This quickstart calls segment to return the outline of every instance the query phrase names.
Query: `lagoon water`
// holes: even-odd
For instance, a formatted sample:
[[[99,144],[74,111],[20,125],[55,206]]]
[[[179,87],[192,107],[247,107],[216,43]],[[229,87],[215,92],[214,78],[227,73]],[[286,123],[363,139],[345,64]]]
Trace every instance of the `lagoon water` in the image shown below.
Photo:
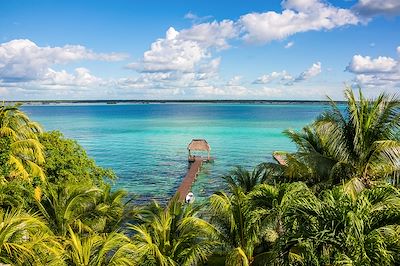
[[[250,169],[259,163],[272,160],[271,153],[276,150],[294,151],[295,146],[281,133],[286,128],[299,129],[314,119],[314,118],[328,106],[321,104],[237,104],[163,103],[157,104],[71,105],[55,105],[25,106],[21,108],[30,115],[31,119],[40,122],[46,130],[60,130],[66,137],[76,139],[101,166],[113,169],[119,177],[114,186],[125,189],[136,195],[139,202],[151,198],[165,200],[175,192],[187,170],[187,144],[194,138],[205,138],[211,146],[211,154],[215,159],[214,163],[204,165],[193,188],[196,198],[204,198],[223,186],[221,176],[227,173],[236,165],[241,165]]]

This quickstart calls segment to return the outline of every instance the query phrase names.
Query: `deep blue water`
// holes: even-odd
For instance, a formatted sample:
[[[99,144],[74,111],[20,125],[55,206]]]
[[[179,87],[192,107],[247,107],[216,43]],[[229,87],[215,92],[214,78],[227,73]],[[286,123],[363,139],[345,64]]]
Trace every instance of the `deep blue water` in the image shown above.
[[[214,163],[204,165],[192,190],[198,198],[204,197],[221,188],[223,183],[221,177],[238,164],[250,168],[262,162],[272,160],[271,153],[276,150],[294,151],[295,146],[281,133],[286,128],[299,129],[314,119],[327,106],[319,104],[186,104],[128,104],[106,105],[59,105],[25,106],[21,108],[28,113],[32,119],[41,123],[46,130],[59,130],[68,137],[77,140],[97,162],[101,166],[113,169],[119,177],[115,184],[115,188],[124,188],[144,200],[149,198],[166,199],[174,194],[187,170],[187,144],[194,138],[205,138],[211,146],[211,155],[216,158]]]

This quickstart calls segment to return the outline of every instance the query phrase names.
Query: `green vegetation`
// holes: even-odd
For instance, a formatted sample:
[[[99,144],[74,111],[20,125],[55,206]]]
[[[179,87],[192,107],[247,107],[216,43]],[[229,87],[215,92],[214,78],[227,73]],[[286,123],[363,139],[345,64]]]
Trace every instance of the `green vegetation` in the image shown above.
[[[223,177],[226,183],[226,189],[215,193],[202,205],[183,204],[175,196],[165,207],[153,201],[145,206],[134,206],[124,191],[111,189],[111,184],[116,178],[112,170],[100,168],[75,141],[67,139],[59,132],[44,132],[21,111],[18,106],[0,106],[0,263],[16,265],[202,265],[400,265],[400,134],[400,101],[383,94],[373,101],[367,99],[360,93],[357,101],[350,89],[345,92],[348,102],[344,112],[332,101],[330,109],[322,114],[312,123],[299,132],[288,130],[284,133],[298,146],[295,153],[278,152],[285,160],[285,165],[269,162],[262,163],[250,171],[241,167],[236,168]]]

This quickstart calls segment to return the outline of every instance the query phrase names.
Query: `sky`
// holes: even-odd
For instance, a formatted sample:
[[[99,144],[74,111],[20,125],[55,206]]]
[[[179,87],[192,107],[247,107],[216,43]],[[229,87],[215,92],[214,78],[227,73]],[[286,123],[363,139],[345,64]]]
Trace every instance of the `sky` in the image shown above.
[[[0,100],[45,100],[148,99],[210,99],[325,100],[327,96],[339,100],[343,100],[343,91],[346,87],[361,88],[367,97],[374,97],[383,92],[394,94],[400,92],[400,0],[229,0],[151,0],[141,1],[115,0],[111,1],[101,0],[26,0],[12,1],[0,0]]]

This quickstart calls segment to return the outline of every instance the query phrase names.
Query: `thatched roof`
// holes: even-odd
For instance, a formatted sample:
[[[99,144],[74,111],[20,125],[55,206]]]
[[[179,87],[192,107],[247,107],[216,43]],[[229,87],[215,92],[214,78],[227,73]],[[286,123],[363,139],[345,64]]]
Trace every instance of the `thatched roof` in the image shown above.
[[[200,151],[210,151],[211,149],[209,145],[205,139],[194,139],[189,143],[188,148],[188,150],[195,151],[195,150]]]

